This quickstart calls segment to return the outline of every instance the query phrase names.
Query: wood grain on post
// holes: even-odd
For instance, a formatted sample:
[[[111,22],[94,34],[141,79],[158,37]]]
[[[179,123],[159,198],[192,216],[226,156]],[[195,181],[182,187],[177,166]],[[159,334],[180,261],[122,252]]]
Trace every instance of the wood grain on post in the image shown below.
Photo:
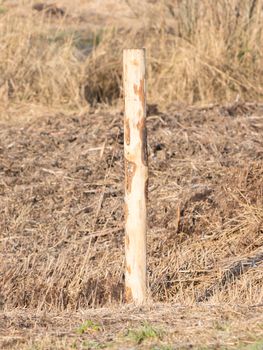
[[[124,130],[125,179],[125,254],[126,260],[125,283],[125,294],[127,302],[133,302],[138,305],[146,302],[146,250],[147,206],[148,174],[147,149],[146,117],[145,64],[145,49],[130,49],[123,52],[125,109]]]

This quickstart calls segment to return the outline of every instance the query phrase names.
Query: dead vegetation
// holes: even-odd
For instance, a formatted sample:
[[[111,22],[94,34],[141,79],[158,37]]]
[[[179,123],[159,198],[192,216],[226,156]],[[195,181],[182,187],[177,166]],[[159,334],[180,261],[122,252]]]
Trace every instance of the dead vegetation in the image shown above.
[[[0,292],[2,308],[24,307],[53,310],[74,309],[103,305],[123,301],[123,280],[124,262],[123,239],[123,133],[121,113],[97,111],[92,114],[44,117],[22,126],[2,126],[1,131],[1,252],[1,275]],[[263,219],[262,154],[262,105],[240,105],[199,109],[175,107],[167,114],[160,113],[148,116],[150,169],[148,256],[149,260],[149,282],[153,301],[177,302],[185,305],[200,301],[212,303],[225,303],[250,305],[262,302],[262,228]]]
[[[249,308],[245,307],[213,306],[184,307],[173,304],[157,304],[141,308],[122,306],[116,308],[106,308],[83,310],[76,312],[49,313],[20,310],[11,311],[0,314],[0,343],[1,349],[41,350],[106,349],[142,349],[146,350],[213,349],[223,350],[227,349],[250,350],[261,349],[263,340],[262,323],[262,307]]]
[[[263,95],[262,84],[262,44],[263,40],[262,21],[263,12],[261,1],[254,0],[244,1],[207,0],[202,2],[194,0],[174,1],[166,0],[162,2],[145,2],[143,9],[138,1],[127,1],[126,8],[130,11],[125,24],[118,25],[118,21],[113,21],[112,27],[103,25],[103,17],[99,29],[80,15],[73,16],[66,6],[59,7],[55,4],[37,3],[33,6],[20,5],[20,13],[16,8],[6,9],[0,15],[1,44],[0,59],[0,100],[5,109],[11,104],[36,104],[44,106],[79,109],[88,104],[94,105],[99,102],[114,103],[121,95],[121,85],[122,67],[121,62],[122,48],[141,46],[147,47],[148,65],[148,96],[150,101],[165,106],[176,101],[201,104],[232,101],[238,96],[246,100],[261,100]]]

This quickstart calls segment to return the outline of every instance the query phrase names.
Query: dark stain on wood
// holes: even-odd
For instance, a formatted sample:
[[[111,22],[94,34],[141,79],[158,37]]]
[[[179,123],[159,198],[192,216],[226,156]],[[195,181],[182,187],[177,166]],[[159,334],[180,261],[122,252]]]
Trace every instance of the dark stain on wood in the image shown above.
[[[145,98],[144,79],[141,79],[140,82],[139,89],[135,83],[134,86],[134,93],[139,96],[139,98],[142,104],[143,109],[145,105]]]
[[[125,185],[126,193],[128,193],[128,195],[131,191],[132,180],[134,176],[136,169],[136,164],[133,162],[126,159],[125,160]]]
[[[137,123],[137,127],[139,131],[141,140],[142,147],[141,152],[142,162],[146,167],[148,164],[148,158],[147,141],[147,131],[145,123],[145,118],[141,118],[139,122]]]
[[[130,130],[129,121],[127,117],[125,117],[124,124],[124,131],[125,143],[128,145],[130,145]]]

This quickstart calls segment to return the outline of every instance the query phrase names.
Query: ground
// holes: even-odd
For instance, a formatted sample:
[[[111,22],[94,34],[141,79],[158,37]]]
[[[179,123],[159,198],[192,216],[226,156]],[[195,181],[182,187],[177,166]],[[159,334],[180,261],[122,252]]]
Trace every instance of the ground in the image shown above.
[[[150,106],[147,119],[149,146],[150,183],[149,188],[148,271],[152,303],[164,302],[141,310],[118,306],[123,300],[123,274],[124,266],[123,237],[123,110],[94,109],[87,114],[47,116],[18,124],[3,122],[1,126],[1,220],[2,224],[1,243],[1,335],[2,347],[37,348],[90,348],[115,346],[148,348],[233,347],[242,347],[262,339],[262,151],[262,106],[258,104],[238,104],[198,108],[174,106],[165,114]]]
[[[117,349],[158,349],[162,350],[179,349],[228,349],[259,350],[263,348],[262,326],[262,307],[247,308],[241,306],[232,308],[228,306],[218,307],[211,306],[187,307],[157,304],[148,307],[138,308],[120,306],[109,309],[105,308],[90,310],[81,310],[77,312],[65,312],[57,314],[41,312],[37,311],[33,312],[22,310],[4,313],[0,319],[1,348],[6,349],[12,348],[21,349]]]

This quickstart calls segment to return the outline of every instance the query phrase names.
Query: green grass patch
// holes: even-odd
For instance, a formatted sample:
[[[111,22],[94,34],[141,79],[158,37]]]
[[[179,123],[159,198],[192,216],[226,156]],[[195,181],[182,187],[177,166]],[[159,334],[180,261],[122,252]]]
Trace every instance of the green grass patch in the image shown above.
[[[239,346],[237,349],[238,350],[263,350],[263,338],[259,339],[253,343]]]
[[[163,331],[161,329],[157,328],[152,325],[148,323],[143,323],[140,327],[133,329],[129,329],[126,335],[127,338],[132,341],[138,344],[140,344],[146,340],[153,339],[161,339],[163,335]]]
[[[92,333],[101,331],[102,329],[101,325],[97,323],[95,323],[91,320],[87,320],[79,326],[76,331],[76,333],[81,335],[85,333]]]
[[[0,15],[6,14],[8,10],[6,7],[0,5]]]

